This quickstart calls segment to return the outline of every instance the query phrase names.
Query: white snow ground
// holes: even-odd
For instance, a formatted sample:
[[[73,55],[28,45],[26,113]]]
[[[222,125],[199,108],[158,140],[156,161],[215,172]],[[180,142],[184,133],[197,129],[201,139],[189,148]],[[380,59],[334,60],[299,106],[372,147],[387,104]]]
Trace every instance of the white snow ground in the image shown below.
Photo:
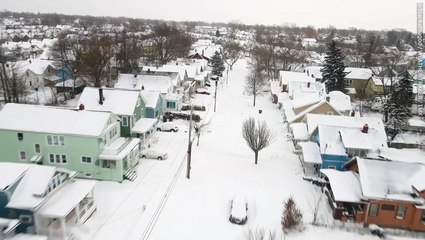
[[[288,240],[333,239],[358,240],[378,238],[369,234],[367,230],[357,225],[349,231],[339,228],[311,227],[313,212],[310,207],[320,198],[320,189],[302,179],[302,170],[298,157],[292,153],[293,147],[291,142],[286,139],[286,129],[277,106],[268,101],[268,93],[257,98],[257,107],[252,106],[252,96],[242,95],[246,72],[246,61],[242,60],[235,65],[229,77],[228,85],[219,87],[217,95],[217,111],[212,116],[208,131],[201,136],[200,146],[193,145],[191,177],[188,181],[186,177],[185,155],[187,150],[187,132],[182,129],[177,133],[155,133],[154,139],[158,139],[157,145],[166,149],[171,157],[165,161],[149,160],[142,160],[139,166],[139,176],[136,181],[119,183],[103,181],[96,185],[94,195],[98,208],[94,215],[81,227],[75,233],[76,238],[85,239],[115,239],[190,240],[245,239],[249,230],[263,229],[276,232],[277,239],[283,239],[280,221],[283,208],[283,202],[291,195],[303,214],[304,231],[287,234],[284,238]],[[247,146],[241,134],[242,121],[250,116],[266,120],[276,139],[270,146],[259,153],[258,165],[254,165],[254,154]],[[235,194],[244,194],[248,200],[248,222],[242,226],[229,223],[230,201]],[[325,195],[320,202],[318,219],[320,223],[332,225],[333,221]],[[185,126],[187,131],[187,123],[180,123]],[[260,115],[258,109],[264,110]]]

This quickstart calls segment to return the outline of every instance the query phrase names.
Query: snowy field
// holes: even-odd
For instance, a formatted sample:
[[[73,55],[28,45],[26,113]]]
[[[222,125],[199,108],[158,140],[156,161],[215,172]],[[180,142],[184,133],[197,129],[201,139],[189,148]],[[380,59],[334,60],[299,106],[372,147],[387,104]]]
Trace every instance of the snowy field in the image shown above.
[[[221,239],[245,240],[249,231],[261,230],[274,232],[277,240],[284,239],[295,240],[340,239],[349,240],[380,239],[359,225],[344,226],[340,223],[334,223],[326,197],[322,195],[319,188],[302,179],[302,169],[298,157],[292,153],[293,147],[292,142],[287,140],[286,127],[277,106],[270,102],[268,93],[257,98],[257,107],[252,106],[253,98],[243,94],[244,82],[247,70],[245,61],[239,61],[230,74],[228,83],[218,87],[216,112],[212,112],[214,88],[210,88],[211,95],[197,95],[192,103],[200,105],[210,105],[210,111],[201,114],[206,118],[211,119],[207,131],[200,137],[200,145],[193,144],[191,178],[186,179],[186,155],[188,138],[186,121],[178,120],[181,129],[176,133],[155,132],[153,136],[154,146],[167,150],[170,157],[163,161],[142,159],[138,167],[139,175],[135,182],[99,182],[95,188],[94,195],[98,208],[92,217],[85,224],[75,231],[75,239],[131,239],[174,240],[214,240]],[[254,155],[245,142],[241,134],[242,122],[250,116],[266,121],[274,134],[274,141],[270,146],[260,152],[258,165],[254,165]],[[304,230],[283,236],[280,223],[283,210],[283,202],[291,195],[303,214]],[[230,200],[237,194],[245,195],[248,201],[248,222],[244,225],[236,225],[229,222]],[[325,228],[312,226],[313,208],[320,198],[318,222],[325,225],[338,227]],[[389,239],[410,239],[390,236]]]

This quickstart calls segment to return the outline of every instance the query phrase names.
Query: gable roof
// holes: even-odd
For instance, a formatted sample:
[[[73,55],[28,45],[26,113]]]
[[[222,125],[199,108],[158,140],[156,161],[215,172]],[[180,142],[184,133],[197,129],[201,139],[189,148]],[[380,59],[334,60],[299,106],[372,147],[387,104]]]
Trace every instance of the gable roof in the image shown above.
[[[0,190],[4,190],[14,183],[21,177],[22,177],[31,165],[28,164],[18,163],[0,162]]]
[[[327,105],[332,109],[339,115],[342,115],[339,111],[332,106],[332,104],[331,104],[325,100],[323,100],[309,107],[295,116],[291,119],[288,119],[288,122],[292,123],[293,122],[301,119],[307,114],[316,109],[320,107],[320,106]]]
[[[15,190],[12,195],[7,205],[8,208],[23,209],[33,209],[43,202],[44,198],[42,195],[46,190],[49,182],[52,178],[56,172],[56,168],[51,166],[32,165],[27,171]]]
[[[371,160],[357,157],[356,159],[359,168],[359,172],[363,195],[368,198],[396,200],[414,202],[418,202],[418,199],[411,196],[414,192],[412,188],[413,184],[417,184],[419,182],[423,182],[417,187],[422,188],[425,181],[425,174],[416,175],[420,173],[424,173],[425,166],[419,164],[387,161]],[[423,204],[423,199],[419,202]]]
[[[144,90],[155,90],[159,91],[164,94],[168,93],[172,91],[172,81],[170,76],[146,75],[137,75],[136,78],[134,74],[119,74],[117,82],[115,85],[115,88],[143,90],[141,89],[144,88]]]
[[[140,93],[143,98],[146,101],[145,104],[146,107],[154,108],[156,107],[158,102],[160,98],[160,92],[158,91],[140,91]]]
[[[329,180],[334,197],[335,201],[339,202],[343,202],[358,203],[362,202],[362,191],[361,186],[359,180],[359,176],[357,173],[350,171],[340,171],[332,169],[321,169],[320,171],[325,175],[326,175]]]
[[[137,103],[139,99],[139,90],[113,89],[102,88],[104,99],[102,106],[99,102],[99,88],[85,87],[78,102],[77,107],[83,103],[86,110],[91,110],[107,112],[111,112],[117,115],[123,115],[132,116],[136,107]]]
[[[350,96],[347,95],[340,91],[330,91],[327,96],[329,96],[329,102],[333,107],[339,111],[350,111],[353,109],[351,103]]]
[[[0,112],[0,129],[9,130],[47,133],[80,135],[87,136],[99,136],[101,135],[111,116],[112,113],[87,111],[79,111],[68,109],[59,108],[35,105],[8,103],[4,107]],[[29,115],[31,119],[28,119]]]

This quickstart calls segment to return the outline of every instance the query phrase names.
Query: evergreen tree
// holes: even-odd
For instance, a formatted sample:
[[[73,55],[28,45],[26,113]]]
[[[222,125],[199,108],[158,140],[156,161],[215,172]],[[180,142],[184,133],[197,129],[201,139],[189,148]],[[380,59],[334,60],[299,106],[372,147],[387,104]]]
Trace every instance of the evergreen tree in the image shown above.
[[[346,81],[345,77],[349,73],[345,72],[345,67],[343,61],[344,57],[341,53],[340,49],[336,47],[336,42],[332,41],[328,46],[327,55],[325,58],[325,63],[322,76],[328,92],[335,91],[340,91],[344,93],[347,93],[346,86]]]
[[[388,121],[387,119],[386,126],[387,130],[390,140],[393,140],[396,135],[408,124],[408,120],[413,116],[410,110],[414,100],[413,89],[411,83],[409,79],[409,75],[406,71],[402,77],[396,85],[390,99],[388,101],[384,106],[385,111],[388,116]]]
[[[393,94],[392,93],[392,98],[394,98],[394,100],[398,105],[403,106],[409,108],[411,107],[414,101],[414,96],[412,84],[409,73],[406,71],[403,75],[403,76],[395,86]]]
[[[211,58],[212,72],[213,75],[222,76],[222,73],[225,69],[224,62],[222,58],[218,52],[216,51],[212,58]]]

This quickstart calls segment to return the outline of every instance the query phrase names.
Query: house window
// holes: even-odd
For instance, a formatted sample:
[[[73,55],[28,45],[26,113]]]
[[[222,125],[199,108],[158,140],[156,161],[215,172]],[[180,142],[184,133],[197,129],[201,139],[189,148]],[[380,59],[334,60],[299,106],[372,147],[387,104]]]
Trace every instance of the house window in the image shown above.
[[[425,210],[422,210],[421,223],[424,224],[425,224]]]
[[[348,86],[352,85],[352,79],[346,79],[346,82]]]
[[[128,118],[125,116],[123,116],[122,119],[122,126],[123,126],[127,127],[128,125]]]
[[[367,215],[372,216],[377,216],[379,211],[379,204],[375,203],[371,203],[370,205],[369,214]]]
[[[34,149],[35,147],[35,153],[40,153],[41,152],[40,145],[41,144],[35,144]]]
[[[404,219],[405,217],[406,212],[407,208],[406,206],[399,206],[396,213],[396,218],[399,219]]]
[[[333,112],[332,111],[328,111],[327,114],[328,115],[333,115]]]
[[[393,205],[391,205],[383,204],[381,207],[382,210],[390,211],[394,211],[395,210],[395,206]]]
[[[19,141],[23,141],[24,140],[24,136],[23,133],[17,133],[18,142]]]
[[[61,146],[65,146],[65,140],[64,136],[52,135],[47,135],[47,143],[48,145]]]
[[[334,165],[330,165],[329,164],[328,169],[336,169],[336,166]]]
[[[87,156],[82,156],[82,162],[85,163],[92,163],[92,158]]]
[[[49,161],[50,163],[63,164],[67,164],[67,156],[64,154],[49,154]]]
[[[176,103],[174,102],[167,102],[166,105],[167,108],[175,109],[176,107]]]
[[[24,151],[20,151],[20,160],[27,160],[26,152]]]
[[[102,163],[102,168],[106,168],[115,169],[116,167],[116,161],[103,160]]]
[[[19,218],[20,222],[25,224],[29,224],[32,223],[32,219],[30,215],[20,215]]]

